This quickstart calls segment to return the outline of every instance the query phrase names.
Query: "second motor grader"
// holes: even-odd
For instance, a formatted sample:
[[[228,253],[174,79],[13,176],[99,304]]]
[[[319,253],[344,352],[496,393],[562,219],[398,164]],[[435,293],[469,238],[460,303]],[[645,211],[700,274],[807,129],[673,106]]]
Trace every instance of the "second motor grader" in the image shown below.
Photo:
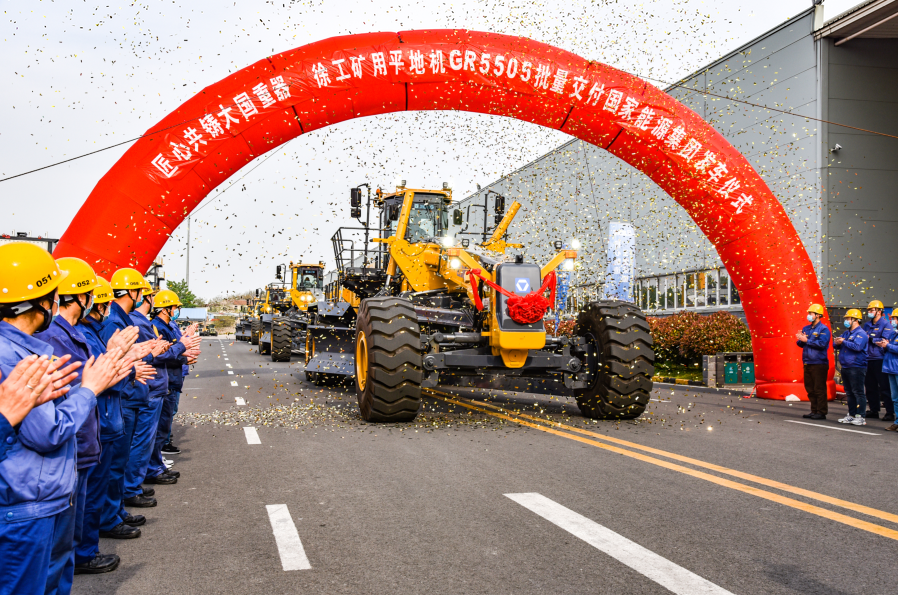
[[[373,202],[379,214],[379,225],[370,225],[371,198],[369,193],[368,220],[361,228],[340,228],[333,238],[340,291],[345,301],[321,302],[312,308],[306,348],[306,377],[319,384],[329,377],[353,377],[361,414],[365,420],[379,422],[411,421],[419,412],[422,389],[440,386],[466,386],[574,397],[583,415],[593,418],[635,418],[644,411],[651,393],[654,356],[648,323],[638,307],[623,301],[597,301],[588,304],[579,314],[573,337],[548,336],[542,318],[551,302],[542,296],[551,289],[557,267],[571,268],[577,253],[555,242],[556,255],[542,266],[505,253],[510,248],[520,248],[502,239],[520,206],[516,201],[498,221],[494,234],[477,246],[464,239],[460,245],[448,234],[451,190],[412,190],[402,185],[392,194],[377,192]],[[351,192],[353,218],[361,219],[361,188]],[[461,224],[461,210],[453,211],[453,224]]]
[[[272,361],[289,362],[293,353],[303,354],[305,350],[309,307],[323,299],[323,279],[324,263],[306,264],[295,264],[291,262],[287,265],[276,265],[276,281],[265,287],[264,300],[259,308],[260,316],[254,322],[253,334],[258,336],[259,354],[270,355]]]

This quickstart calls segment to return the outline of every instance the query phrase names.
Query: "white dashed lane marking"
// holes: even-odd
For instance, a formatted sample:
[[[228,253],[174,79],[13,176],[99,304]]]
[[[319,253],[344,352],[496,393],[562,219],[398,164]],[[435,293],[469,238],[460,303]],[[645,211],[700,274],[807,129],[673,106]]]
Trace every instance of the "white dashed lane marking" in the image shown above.
[[[599,524],[537,493],[505,494],[504,495],[547,520],[664,587],[670,591],[679,595],[732,595],[732,593]]]
[[[820,424],[816,424],[794,420],[783,420],[789,423],[794,423],[825,429],[849,432],[862,434],[866,435],[877,436],[882,435],[877,433],[863,431]]]
[[[245,427],[243,428],[248,445],[260,445],[261,441],[258,433],[256,427]]]
[[[231,381],[231,386],[233,387],[237,387],[238,385],[239,384],[235,381]]]
[[[235,397],[235,401],[236,405],[241,406],[247,405],[246,404],[245,399],[242,397]]]
[[[234,373],[234,372],[229,370],[227,373],[230,375],[233,375]]]
[[[266,506],[282,565],[283,569],[287,571],[312,569],[294,523],[286,504],[279,504]]]

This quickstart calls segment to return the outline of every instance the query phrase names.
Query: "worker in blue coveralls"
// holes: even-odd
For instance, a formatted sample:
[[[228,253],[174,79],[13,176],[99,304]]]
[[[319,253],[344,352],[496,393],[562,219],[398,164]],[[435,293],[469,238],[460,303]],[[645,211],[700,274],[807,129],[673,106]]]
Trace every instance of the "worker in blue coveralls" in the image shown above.
[[[885,353],[883,364],[883,371],[889,380],[890,394],[893,404],[893,410],[898,400],[898,308],[893,308],[890,317],[890,322],[891,332],[878,342],[878,346],[883,348]],[[898,431],[898,422],[893,422],[890,426],[886,427],[886,431]]]
[[[864,381],[867,370],[867,348],[869,341],[866,333],[861,326],[862,315],[859,309],[849,309],[844,316],[844,324],[846,329],[840,337],[834,339],[833,344],[839,351],[839,360],[841,367],[842,382],[846,393],[848,408],[848,413],[845,417],[838,420],[841,424],[866,425],[864,414],[866,407],[865,385]]]
[[[131,515],[125,510],[123,501],[124,497],[125,469],[128,463],[135,416],[129,416],[129,408],[138,407],[147,400],[148,391],[147,384],[137,381],[136,377],[127,379],[112,389],[121,400],[123,422],[121,435],[111,443],[112,452],[105,497],[100,520],[100,537],[127,539],[140,537],[141,529],[125,522]],[[143,302],[142,290],[149,285],[139,272],[131,268],[123,268],[116,271],[109,280],[114,294],[106,320],[100,330],[100,338],[107,346],[115,332],[136,326],[129,315],[135,306]],[[146,364],[156,355],[160,354],[164,348],[154,340],[150,345],[151,350],[141,361]]]
[[[131,313],[131,317],[140,330],[141,338],[156,339],[164,343],[167,347],[166,351],[154,357],[150,364],[154,366],[157,373],[155,378],[148,384],[149,392],[146,404],[135,410],[136,417],[129,464],[126,469],[125,480],[125,504],[133,506],[155,506],[145,502],[145,497],[141,496],[143,481],[149,484],[170,485],[176,483],[180,472],[165,469],[159,474],[148,474],[149,461],[154,448],[157,431],[164,402],[169,393],[168,370],[170,366],[180,365],[180,359],[187,347],[182,343],[171,343],[163,339],[157,339],[148,315],[153,306],[152,289],[148,287],[144,292],[144,302]]]
[[[176,321],[180,314],[180,310],[174,312],[172,317],[168,324],[174,336],[179,340],[184,336],[194,337],[197,342],[197,348],[193,355],[188,357],[188,362],[182,366],[182,374],[180,382],[177,386],[177,396],[174,400],[173,418],[177,413],[184,380],[189,376],[190,366],[196,362],[200,353],[199,342],[201,339],[197,334],[198,324],[194,323],[187,327],[186,331],[182,332]],[[167,440],[160,450],[163,456],[180,454],[180,450],[172,441],[172,433],[170,430]]]
[[[17,364],[8,378],[0,377],[4,381],[0,385],[0,462],[6,459],[8,452],[12,450],[17,440],[16,427],[33,408],[50,400],[48,396],[42,399],[42,394],[50,382],[50,375],[46,373],[50,363],[49,358],[31,355],[21,361]]]
[[[61,592],[59,579],[71,557],[70,548],[61,560],[54,545],[59,542],[61,532],[66,531],[76,484],[76,433],[96,406],[96,395],[128,374],[121,351],[117,350],[98,358],[66,365],[72,356],[68,354],[56,359],[47,370],[55,376],[46,389],[55,400],[34,408],[19,424],[16,443],[0,466],[0,594],[31,595]],[[52,356],[53,348],[32,335],[48,330],[58,307],[57,287],[67,278],[47,251],[32,243],[12,243],[0,246],[0,370],[7,379],[17,363],[31,355]],[[72,389],[68,384],[75,380],[80,369],[80,385]]]
[[[123,434],[120,394],[113,390],[108,390],[97,396],[97,409],[99,424],[100,456],[98,464],[91,468],[87,480],[81,526],[76,523],[74,549],[75,574],[95,574],[113,571],[118,567],[121,558],[114,554],[101,554],[99,550],[100,517],[105,500],[110,468],[114,452],[113,442]],[[113,291],[108,280],[97,275],[98,286],[93,290],[93,306],[75,328],[83,335],[93,355],[98,356],[107,351],[107,345],[100,337],[100,332],[113,298]],[[147,355],[150,345],[146,343],[134,345],[140,331],[135,327],[128,327],[110,339],[112,346],[127,352],[132,359],[139,360]],[[128,535],[139,535],[141,531],[137,527],[145,523],[146,519],[141,514],[122,519]],[[152,368],[139,361],[126,382],[132,380],[143,382],[153,373]]]
[[[176,316],[175,310],[180,309],[181,301],[172,290],[161,290],[154,298],[153,327],[157,336],[176,344],[183,344],[186,348],[183,354],[176,360],[172,360],[168,368],[169,391],[162,408],[147,476],[156,477],[166,472],[166,466],[163,457],[162,447],[170,438],[173,417],[183,382],[183,365],[198,354],[199,337],[178,337],[169,325]]]
[[[93,291],[98,285],[96,274],[89,264],[79,258],[61,258],[56,261],[60,270],[67,275],[57,288],[59,299],[59,312],[46,331],[35,333],[34,337],[50,345],[56,358],[70,353],[72,362],[85,362],[92,356],[87,341],[75,326],[92,308]],[[100,460],[99,422],[95,406],[77,432],[75,504],[60,515],[58,522],[60,529],[55,536],[51,557],[52,563],[48,576],[48,584],[57,585],[57,593],[70,593],[74,574],[74,541],[76,531],[80,534],[86,495],[87,478],[90,471]],[[81,380],[79,373],[72,385],[79,385]]]
[[[813,419],[825,419],[828,412],[828,404],[827,381],[829,365],[829,354],[831,335],[830,329],[822,322],[825,311],[821,304],[810,304],[807,313],[808,324],[796,335],[798,347],[802,347],[802,356],[805,388],[810,402],[811,412],[802,417]]]
[[[890,338],[886,336],[891,332],[891,326],[887,317],[883,315],[884,305],[880,300],[873,300],[868,304],[867,313],[867,319],[863,324],[863,330],[868,334],[867,369],[865,377],[865,391],[867,400],[868,410],[865,415],[866,418],[879,418],[881,406],[887,411],[881,420],[894,422],[896,418],[890,390],[888,375],[882,372],[885,350],[878,345],[881,340]]]

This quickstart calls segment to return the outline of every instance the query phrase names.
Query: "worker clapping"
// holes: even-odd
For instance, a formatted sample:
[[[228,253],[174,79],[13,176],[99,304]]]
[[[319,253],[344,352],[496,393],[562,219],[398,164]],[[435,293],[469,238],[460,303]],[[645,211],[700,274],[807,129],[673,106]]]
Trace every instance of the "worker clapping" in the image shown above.
[[[118,556],[99,553],[99,536],[137,538],[146,518],[125,511],[125,469],[129,494],[138,489],[141,499],[153,494],[141,486],[154,443],[169,436],[170,424],[157,428],[156,403],[171,392],[167,369],[181,369],[200,354],[198,342],[190,333],[161,336],[152,330],[143,301],[153,299],[150,287],[137,270],[121,269],[108,281],[96,275],[88,263],[76,258],[55,259],[43,249],[29,242],[0,245],[0,594],[70,593],[75,572],[107,572],[119,566]],[[157,476],[168,478],[178,475],[164,467]]]

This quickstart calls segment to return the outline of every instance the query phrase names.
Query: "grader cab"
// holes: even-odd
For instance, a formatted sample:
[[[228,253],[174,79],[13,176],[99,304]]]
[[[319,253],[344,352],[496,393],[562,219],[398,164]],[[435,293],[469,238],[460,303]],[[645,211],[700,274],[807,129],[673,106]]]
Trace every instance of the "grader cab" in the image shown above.
[[[289,362],[293,353],[304,354],[309,310],[323,298],[323,282],[324,262],[308,264],[290,262],[289,265],[277,265],[276,270],[277,281],[266,286],[265,300],[261,307],[258,322],[259,344],[259,354],[270,355],[272,361]]]
[[[306,376],[318,385],[330,377],[353,376],[361,414],[366,421],[392,422],[413,420],[419,411],[422,389],[440,386],[476,387],[575,397],[582,414],[594,418],[636,418],[644,411],[651,393],[654,356],[648,324],[643,313],[631,303],[616,301],[593,301],[580,312],[573,337],[549,337],[542,320],[548,308],[554,306],[554,280],[557,267],[573,268],[577,253],[555,244],[556,255],[541,266],[505,252],[522,246],[505,242],[506,231],[521,205],[516,202],[498,216],[494,234],[477,245],[464,238],[460,244],[448,233],[451,190],[411,190],[403,185],[390,195],[377,192],[373,204],[379,211],[379,226],[370,226],[370,214],[363,228],[341,228],[333,237],[340,287],[359,300],[318,303],[307,333]],[[361,190],[352,189],[353,215],[360,219]],[[365,241],[355,239],[364,233]]]

